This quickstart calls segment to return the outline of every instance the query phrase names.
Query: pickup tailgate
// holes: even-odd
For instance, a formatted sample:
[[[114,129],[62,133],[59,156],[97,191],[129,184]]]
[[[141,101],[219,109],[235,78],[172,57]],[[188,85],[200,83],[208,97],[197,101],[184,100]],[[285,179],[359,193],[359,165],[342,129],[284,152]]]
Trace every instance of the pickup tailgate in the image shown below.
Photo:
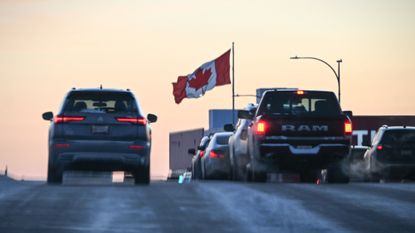
[[[271,117],[265,117],[262,119],[260,119],[269,124],[269,129],[266,136],[276,136],[299,137],[321,137],[344,136],[344,125],[346,120],[344,116],[332,117],[321,117],[317,118],[313,117],[285,116],[273,116]]]

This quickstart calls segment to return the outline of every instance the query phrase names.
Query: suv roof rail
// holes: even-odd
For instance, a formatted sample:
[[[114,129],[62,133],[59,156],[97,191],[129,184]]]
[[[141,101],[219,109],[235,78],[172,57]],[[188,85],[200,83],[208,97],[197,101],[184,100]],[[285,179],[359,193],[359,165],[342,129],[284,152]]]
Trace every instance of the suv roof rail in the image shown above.
[[[382,128],[388,128],[388,125],[382,125]]]
[[[76,90],[76,88],[74,87],[72,87],[72,90]]]

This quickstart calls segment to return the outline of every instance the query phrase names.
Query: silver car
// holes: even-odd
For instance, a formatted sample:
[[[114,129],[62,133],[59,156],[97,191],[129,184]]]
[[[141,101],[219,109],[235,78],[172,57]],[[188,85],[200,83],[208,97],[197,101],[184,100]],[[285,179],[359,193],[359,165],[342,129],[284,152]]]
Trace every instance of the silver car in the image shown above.
[[[233,134],[229,132],[223,132],[214,134],[208,145],[202,158],[201,157],[202,179],[230,179],[230,168],[229,151],[229,147],[228,143],[229,141],[229,137]]]

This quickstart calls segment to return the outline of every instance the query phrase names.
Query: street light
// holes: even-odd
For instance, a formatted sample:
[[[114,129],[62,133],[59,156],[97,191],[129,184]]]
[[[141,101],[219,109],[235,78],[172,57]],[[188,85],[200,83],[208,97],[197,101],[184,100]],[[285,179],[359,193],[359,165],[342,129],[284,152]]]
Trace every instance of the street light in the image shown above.
[[[335,70],[330,64],[323,60],[315,57],[300,57],[296,56],[294,57],[290,57],[290,59],[311,59],[319,61],[327,65],[334,73],[338,83],[338,96],[339,102],[340,104],[341,97],[340,79],[340,64],[342,61],[342,59],[340,59],[336,61],[338,64],[338,71],[336,72]]]

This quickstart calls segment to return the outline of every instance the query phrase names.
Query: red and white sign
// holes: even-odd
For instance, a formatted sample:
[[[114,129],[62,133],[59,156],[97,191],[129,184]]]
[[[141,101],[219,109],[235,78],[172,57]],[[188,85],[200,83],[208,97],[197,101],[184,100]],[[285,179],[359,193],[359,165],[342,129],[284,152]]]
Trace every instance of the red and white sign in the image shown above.
[[[192,73],[186,76],[179,76],[177,82],[173,84],[173,93],[176,103],[178,104],[185,98],[198,98],[204,95],[206,91],[213,89],[215,86],[219,86],[223,85],[230,84],[230,64],[229,60],[230,56],[230,50],[229,50],[216,59],[208,62],[204,64],[198,68]]]

